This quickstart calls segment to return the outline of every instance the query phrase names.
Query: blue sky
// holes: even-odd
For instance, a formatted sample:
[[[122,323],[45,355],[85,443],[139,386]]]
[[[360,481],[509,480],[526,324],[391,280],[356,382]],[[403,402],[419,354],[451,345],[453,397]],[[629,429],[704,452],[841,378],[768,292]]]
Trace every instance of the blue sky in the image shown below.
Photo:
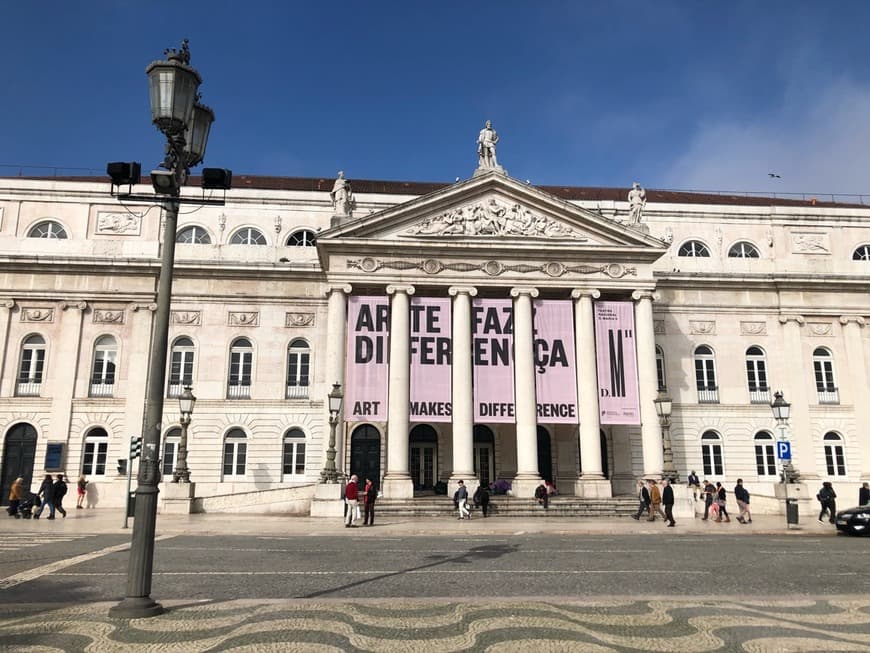
[[[341,168],[349,178],[440,181],[469,177],[476,164],[475,137],[487,118],[500,134],[499,159],[512,176],[539,184],[627,186],[636,179],[648,188],[870,193],[870,37],[870,3],[778,1],[686,2],[657,1],[537,2],[274,2],[213,0],[209,2],[99,0],[4,3],[0,63],[6,94],[0,106],[0,164],[104,170],[108,160],[140,160],[148,170],[162,157],[162,138],[150,123],[145,66],[189,37],[193,64],[203,76],[202,98],[216,113],[205,164],[249,174],[331,177]],[[3,167],[1,175],[18,174],[18,168]]]

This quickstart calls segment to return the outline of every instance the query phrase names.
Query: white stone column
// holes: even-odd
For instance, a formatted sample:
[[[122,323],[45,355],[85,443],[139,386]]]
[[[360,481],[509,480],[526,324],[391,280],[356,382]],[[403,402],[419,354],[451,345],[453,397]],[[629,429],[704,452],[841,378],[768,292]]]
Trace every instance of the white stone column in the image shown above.
[[[536,397],[532,300],[539,295],[537,288],[518,287],[512,289],[510,294],[513,298],[515,399],[517,454],[517,472],[512,485],[512,491],[517,497],[533,497],[535,488],[540,484],[541,478],[538,471]]]
[[[346,394],[345,377],[347,338],[347,297],[351,292],[352,288],[350,284],[335,284],[328,287],[326,292],[328,299],[326,328],[327,332],[325,371],[324,383],[320,398],[324,399],[324,419],[325,429],[322,433],[323,451],[323,461],[328,446],[329,432],[329,409],[327,395],[332,389],[334,383],[341,383],[343,394]],[[336,433],[336,469],[340,472],[344,471],[343,456],[344,451],[343,440],[343,415],[340,415]]]
[[[15,380],[17,376],[17,370],[14,368],[15,362],[12,363],[13,367],[9,370],[6,369],[6,362],[10,355],[9,334],[12,313],[16,306],[15,301],[10,298],[0,300],[0,396],[13,396]],[[14,352],[12,358],[14,362]]]
[[[384,495],[389,498],[413,498],[413,484],[409,472],[409,437],[410,363],[410,297],[415,291],[413,286],[389,285],[386,289],[388,295],[392,295],[390,314],[390,350],[387,441],[387,468],[384,480]]]
[[[575,302],[575,343],[578,396],[581,469],[581,475],[575,484],[575,494],[582,496],[612,496],[612,489],[610,483],[604,476],[601,461],[600,420],[593,306],[593,300],[600,298],[600,292],[595,289],[576,289],[571,292]]]
[[[448,494],[452,495],[458,480],[463,480],[467,486],[473,489],[477,486],[473,460],[473,428],[474,424],[473,393],[471,299],[478,294],[476,288],[467,286],[449,287],[449,294],[453,297],[452,308],[452,435],[453,467]]]
[[[839,320],[843,328],[849,377],[848,386],[853,394],[853,403],[855,407],[855,422],[858,426],[858,434],[870,423],[870,381],[865,363],[866,359],[861,333],[861,329],[867,325],[863,317],[855,315],[843,315]],[[846,467],[850,474],[863,480],[870,477],[870,446],[864,438],[865,445],[860,447],[860,462],[861,468],[856,470]]]
[[[661,427],[655,409],[654,401],[658,394],[656,367],[654,327],[652,303],[656,296],[652,291],[636,291],[631,295],[635,302],[635,323],[637,350],[637,359],[642,442],[643,467],[644,477],[661,478],[663,463],[663,447]]]
[[[89,307],[85,301],[59,303],[59,336],[53,359],[44,377],[51,382],[44,390],[46,396],[51,396],[51,422],[49,439],[69,441],[73,399],[78,396],[79,380],[79,362],[81,357],[85,359],[84,388],[88,388],[89,369],[92,353],[81,341],[84,313]],[[115,452],[109,451],[108,460],[115,458]],[[42,453],[37,451],[37,461]],[[82,394],[87,397],[87,391]]]
[[[782,388],[785,400],[791,404],[790,418],[788,428],[788,437],[792,444],[792,464],[800,474],[801,480],[820,478],[815,463],[809,407],[809,402],[818,403],[817,398],[808,394],[808,385],[815,387],[813,369],[805,365],[801,333],[801,328],[805,322],[804,316],[792,314],[783,314],[778,318],[783,330],[783,350],[785,367]]]

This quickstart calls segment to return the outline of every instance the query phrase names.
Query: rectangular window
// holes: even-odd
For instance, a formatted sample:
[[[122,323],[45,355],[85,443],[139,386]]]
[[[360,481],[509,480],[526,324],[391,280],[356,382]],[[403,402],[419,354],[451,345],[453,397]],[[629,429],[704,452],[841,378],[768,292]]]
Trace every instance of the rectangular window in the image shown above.
[[[777,475],[773,444],[756,444],[755,447],[757,472],[758,476],[775,476]]]
[[[304,442],[299,441],[288,440],[284,442],[283,459],[283,475],[303,475],[305,471],[305,450],[306,446]]]
[[[90,441],[85,443],[83,457],[82,474],[88,476],[101,476],[105,475],[105,469],[108,446],[108,442],[104,441]]]
[[[170,476],[173,474],[177,457],[179,442],[175,440],[167,440],[164,442],[162,466],[162,472],[164,476]]]
[[[18,383],[41,383],[43,376],[45,353],[45,349],[23,349],[21,365]]]
[[[664,391],[666,388],[665,378],[664,363],[663,359],[660,357],[656,357],[656,368],[658,388],[659,391]]]
[[[722,450],[721,445],[706,444],[702,446],[702,457],[704,470],[704,474],[708,476],[720,476],[724,474],[723,469]]]
[[[172,352],[169,380],[170,385],[192,385],[192,378],[194,358],[194,351],[185,351],[177,350]]]
[[[846,471],[844,449],[842,445],[825,445],[825,451],[827,472],[829,476],[846,476]]]
[[[832,361],[824,361],[816,360],[814,363],[815,379],[818,392],[834,392],[836,389],[834,382]]]
[[[232,352],[231,357],[229,385],[240,385],[249,386],[251,382],[252,360],[252,352]]]
[[[695,360],[696,384],[698,390],[712,390],[716,389],[715,369],[713,360],[709,359],[696,359]]]
[[[237,446],[236,473],[236,475],[241,476],[245,476],[246,460],[246,442],[240,442]]]

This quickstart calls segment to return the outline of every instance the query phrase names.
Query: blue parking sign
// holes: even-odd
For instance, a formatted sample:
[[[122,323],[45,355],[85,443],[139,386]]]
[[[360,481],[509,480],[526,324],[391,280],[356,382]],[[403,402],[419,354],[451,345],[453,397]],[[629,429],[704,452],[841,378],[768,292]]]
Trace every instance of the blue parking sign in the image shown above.
[[[791,460],[791,453],[790,442],[784,441],[779,441],[776,443],[777,447],[777,458],[781,460]]]

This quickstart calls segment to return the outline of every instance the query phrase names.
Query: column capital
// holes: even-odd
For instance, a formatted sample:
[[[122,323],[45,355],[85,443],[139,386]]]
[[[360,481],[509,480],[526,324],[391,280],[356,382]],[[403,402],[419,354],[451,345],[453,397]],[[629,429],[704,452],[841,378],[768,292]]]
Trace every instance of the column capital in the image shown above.
[[[14,299],[10,298],[6,298],[4,299],[0,299],[0,307],[12,310],[16,307],[16,303]]]
[[[450,286],[448,290],[449,295],[454,297],[461,294],[466,294],[471,297],[475,297],[478,293],[477,288],[470,286]]]
[[[660,294],[652,290],[634,290],[631,296],[633,300],[638,301],[647,299],[653,302],[660,300]]]
[[[600,291],[596,289],[586,288],[578,288],[571,291],[571,297],[575,299],[579,299],[585,297],[589,297],[592,299],[599,299],[601,295]]]
[[[840,324],[845,326],[850,323],[855,323],[859,328],[866,326],[866,320],[862,316],[854,315],[844,315],[839,318]]]
[[[328,284],[324,294],[328,296],[334,292],[340,292],[346,294],[350,294],[352,290],[351,284],[346,284],[337,283],[333,284]]]
[[[413,295],[415,292],[415,287],[412,285],[388,285],[386,288],[386,294],[391,295],[401,293],[409,295]]]
[[[795,322],[800,326],[804,325],[805,321],[804,317],[802,315],[794,314],[780,314],[778,318],[779,322],[784,325],[791,321]]]
[[[76,302],[70,301],[63,301],[59,304],[62,311],[66,311],[67,309],[74,308],[82,312],[84,312],[88,307],[87,302],[83,301]]]
[[[130,304],[130,307],[133,312],[136,312],[142,310],[146,310],[154,313],[157,309],[157,304],[152,302],[153,303],[134,303]]]
[[[536,298],[539,296],[539,292],[537,288],[531,287],[521,286],[523,287],[515,287],[510,290],[510,297],[516,298],[522,295],[527,295],[532,298]]]

